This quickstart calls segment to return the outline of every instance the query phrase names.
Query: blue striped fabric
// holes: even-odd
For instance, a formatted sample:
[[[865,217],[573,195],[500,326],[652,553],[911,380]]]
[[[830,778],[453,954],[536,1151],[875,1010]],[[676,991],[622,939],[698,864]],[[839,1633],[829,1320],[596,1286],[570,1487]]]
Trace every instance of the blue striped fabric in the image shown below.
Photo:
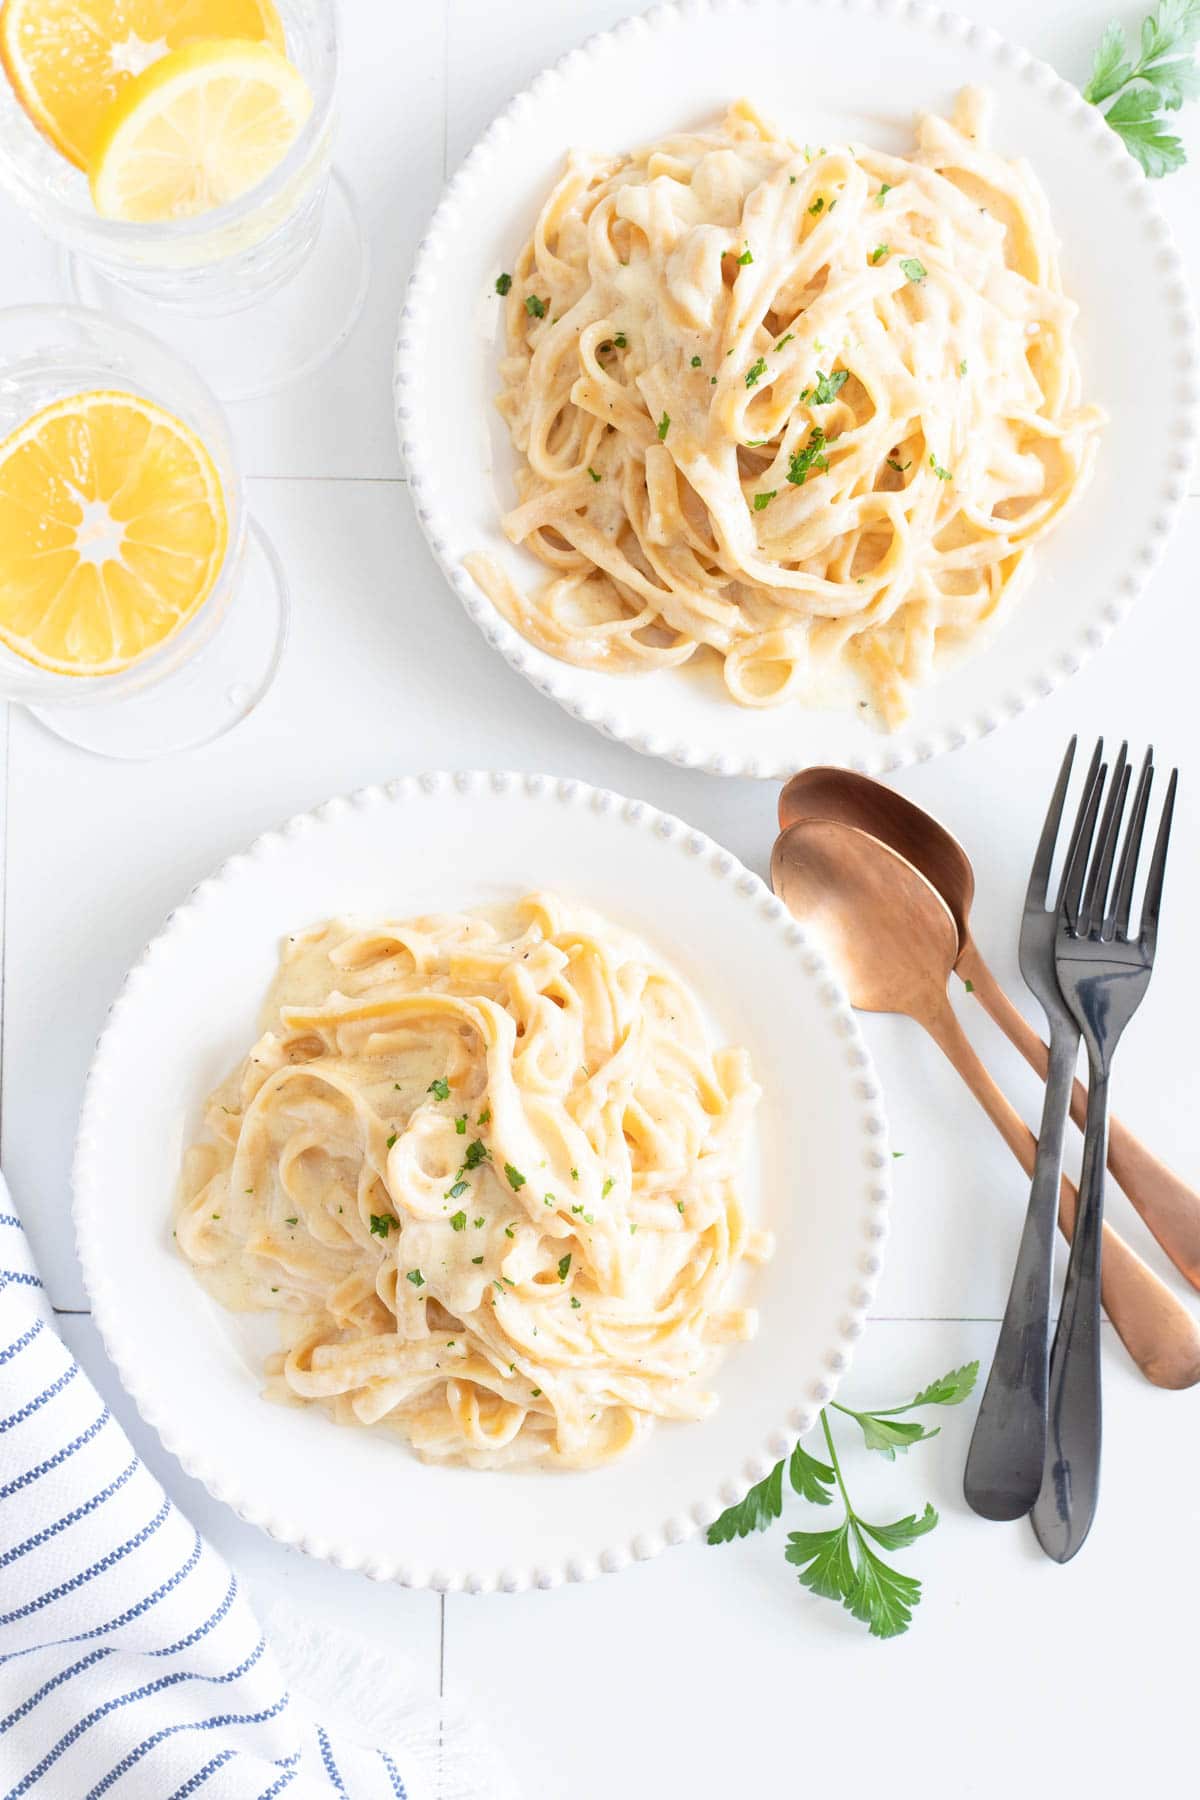
[[[401,1775],[405,1758],[335,1736],[291,1700],[274,1658],[231,1572],[166,1496],[57,1334],[20,1222],[0,1178],[0,1797],[44,1800],[266,1800],[285,1794],[292,1800],[422,1800]]]

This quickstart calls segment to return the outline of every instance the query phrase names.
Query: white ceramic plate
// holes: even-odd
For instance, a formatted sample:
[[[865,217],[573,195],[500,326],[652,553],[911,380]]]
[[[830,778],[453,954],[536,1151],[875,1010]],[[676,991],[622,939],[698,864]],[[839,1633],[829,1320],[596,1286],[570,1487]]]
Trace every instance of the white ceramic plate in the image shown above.
[[[516,1589],[586,1578],[691,1536],[764,1474],[814,1420],[858,1337],[880,1264],[888,1197],[888,1153],[875,1076],[844,995],[821,957],[758,879],[702,835],[638,802],[546,776],[431,775],[337,799],[265,836],[195,890],[136,964],[112,1010],[89,1074],[75,1160],[75,1216],[81,1264],[101,1335],[130,1395],[186,1469],[249,1520],[318,1556],[413,1586]],[[260,1398],[261,1356],[276,1341],[266,1321],[227,1314],[211,1302],[171,1245],[170,1220],[182,1149],[198,1129],[204,1097],[245,1052],[285,932],[339,913],[378,917],[491,903],[541,885],[573,895],[627,925],[658,950],[702,995],[720,1041],[745,1043],[765,1091],[747,1180],[750,1209],[778,1233],[778,1253],[747,1288],[762,1317],[758,1338],[731,1350],[716,1372],[720,1409],[706,1422],[658,1428],[645,1450],[597,1474],[497,1473],[424,1466],[395,1438],[337,1427],[316,1411],[275,1408]]]
[[[984,26],[905,0],[727,0],[662,7],[592,39],[535,80],[488,129],[448,186],[418,255],[400,326],[396,365],[397,423],[417,512],[437,558],[473,619],[512,665],[576,716],[641,750],[720,773],[781,778],[813,762],[836,762],[878,774],[980,737],[1050,691],[1100,646],[1133,602],[1158,561],[1185,487],[1197,417],[1193,320],[1180,262],[1143,175],[1100,115],[1050,69]],[[1080,505],[1038,553],[1037,572],[999,635],[918,697],[915,716],[902,730],[885,737],[852,713],[740,708],[726,698],[720,681],[687,669],[627,678],[574,669],[536,650],[511,629],[460,566],[467,552],[486,549],[522,585],[544,578],[542,566],[502,537],[497,517],[513,503],[513,452],[494,406],[501,316],[492,285],[523,242],[569,146],[618,152],[668,131],[707,122],[744,93],[801,141],[862,140],[896,152],[909,149],[917,110],[947,110],[964,83],[982,83],[996,98],[995,141],[1004,154],[1029,158],[1046,188],[1063,241],[1063,282],[1081,307],[1079,338],[1086,394],[1111,414],[1095,477]]]

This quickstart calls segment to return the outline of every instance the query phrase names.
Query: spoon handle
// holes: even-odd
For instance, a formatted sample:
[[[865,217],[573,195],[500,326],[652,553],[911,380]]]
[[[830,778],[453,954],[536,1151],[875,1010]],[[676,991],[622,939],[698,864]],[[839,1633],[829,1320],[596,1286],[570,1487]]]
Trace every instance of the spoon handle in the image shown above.
[[[1111,1323],[1142,1373],[1155,1385],[1172,1389],[1184,1389],[1200,1381],[1200,1328],[1187,1309],[1122,1238],[1105,1223],[1103,1229],[1102,1300]],[[984,1066],[966,1036],[946,996],[936,1010],[920,1020],[977,1099],[1031,1178],[1036,1165],[1036,1139]],[[1064,1177],[1061,1184],[1058,1223],[1068,1242],[1072,1236],[1078,1196],[1074,1185]]]
[[[1108,1157],[1109,1170],[1170,1259],[1195,1288],[1200,1289],[1200,1196],[1160,1161],[1115,1117],[1110,1123]],[[1047,1047],[997,982],[972,941],[961,956],[956,970],[968,981],[987,1013],[1044,1080],[1050,1063]],[[1080,1129],[1086,1125],[1087,1091],[1078,1079],[1074,1080],[1069,1114]]]

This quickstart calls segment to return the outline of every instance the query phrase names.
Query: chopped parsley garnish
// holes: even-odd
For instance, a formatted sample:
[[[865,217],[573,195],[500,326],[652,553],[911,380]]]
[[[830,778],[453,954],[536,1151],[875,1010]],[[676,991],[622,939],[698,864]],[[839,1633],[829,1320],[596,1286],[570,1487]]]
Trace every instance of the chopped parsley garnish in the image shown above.
[[[386,1148],[390,1150],[397,1141],[398,1133],[392,1132],[388,1137],[386,1141]]]
[[[927,270],[921,261],[916,258],[905,258],[900,261],[900,266],[907,279],[913,283],[918,283],[926,278]]]
[[[754,259],[747,244],[742,254],[737,259],[738,266],[745,266],[751,264]]]
[[[391,1215],[370,1215],[370,1233],[384,1239],[388,1237],[390,1229],[394,1226],[399,1232],[399,1221]]]
[[[901,474],[907,471],[912,465],[910,461],[902,465],[899,461],[894,458],[889,457],[887,460],[887,466],[896,472]]]
[[[459,1199],[469,1191],[470,1185],[460,1174],[450,1188],[446,1191],[445,1198],[450,1199]]]
[[[531,294],[525,297],[524,305],[527,315],[540,319],[544,318],[547,308],[547,303],[535,294]]]
[[[681,1216],[684,1215],[685,1209],[685,1203],[682,1201],[677,1201],[677,1210]]]
[[[579,1172],[576,1167],[572,1167],[570,1172],[572,1180],[578,1181],[579,1177]]]
[[[482,1229],[486,1221],[484,1216],[480,1216],[473,1220],[474,1229]]]
[[[531,1396],[535,1398],[541,1396],[542,1392],[541,1387],[531,1389]]]
[[[582,1203],[571,1205],[571,1210],[572,1214],[582,1214],[584,1210]]]
[[[701,367],[702,358],[698,355],[694,355],[691,360],[691,367],[696,368]]]
[[[876,204],[881,207],[884,205],[886,196],[892,189],[891,184],[883,183],[876,197]]]
[[[295,1226],[298,1222],[298,1216],[290,1216],[284,1222],[290,1226]]]
[[[813,426],[808,444],[790,457],[787,479],[792,485],[804,485],[810,472],[815,468],[823,472],[829,468],[828,460],[824,453],[828,441],[824,432],[819,426]]]
[[[849,371],[844,369],[826,375],[817,369],[817,384],[813,391],[812,398],[812,405],[828,405],[834,401],[849,377]]]
[[[450,1089],[449,1083],[443,1078],[438,1078],[430,1083],[426,1091],[433,1094],[436,1100],[443,1101],[449,1099]]]
[[[890,254],[890,246],[886,244],[879,244],[871,251],[869,259],[872,264],[876,265]]]
[[[952,473],[941,465],[938,461],[935,455],[931,453],[929,459],[929,463],[935,474],[936,478],[942,481],[950,481],[952,478]]]
[[[451,1216],[450,1221],[452,1228],[456,1233],[464,1230],[467,1222],[465,1211],[459,1210]]]
[[[526,1177],[522,1174],[510,1163],[505,1162],[504,1172],[513,1190],[518,1191],[526,1182]]]
[[[558,1277],[561,1282],[565,1282],[571,1266],[572,1258],[571,1253],[566,1253],[559,1261],[557,1267]]]
[[[489,1107],[479,1114],[477,1122],[480,1126],[484,1126],[490,1122],[492,1116],[490,1107]]]
[[[615,335],[613,342],[617,348],[623,348],[627,347],[627,336],[623,333],[619,333]]]
[[[471,1259],[473,1266],[481,1266],[485,1258],[481,1255]]]
[[[553,1207],[557,1204],[555,1195],[551,1193],[546,1193],[544,1197],[544,1204],[548,1207]]]
[[[467,1126],[467,1116],[465,1113],[455,1118],[455,1127],[457,1135],[465,1135]]]
[[[817,200],[808,209],[810,215],[817,216],[825,209],[825,202],[823,197],[818,196]]]
[[[515,1235],[511,1226],[506,1226],[504,1229],[504,1235],[510,1239],[514,1239]]]
[[[602,1197],[606,1197],[615,1185],[614,1179],[609,1176],[604,1183],[602,1189]]]
[[[776,496],[777,489],[755,494],[753,501],[755,512],[762,512]]]
[[[589,464],[586,473],[590,476],[594,483],[599,483],[601,479],[601,475]]]
[[[754,386],[766,371],[766,364],[763,358],[759,357],[746,372],[745,383],[748,388]]]
[[[576,1296],[571,1296],[570,1302],[572,1309],[579,1309],[581,1305],[580,1301]]]
[[[671,420],[669,415],[665,410],[657,426],[657,435],[660,442],[665,441],[670,427]]]
[[[500,274],[496,280],[495,285],[495,290],[498,295],[503,296],[507,295],[511,289],[512,285],[512,278],[510,274],[506,272]]]
[[[406,1278],[414,1287],[419,1287],[425,1284],[423,1275],[419,1269],[414,1269],[407,1272]]]
[[[474,1139],[468,1146],[465,1154],[463,1167],[469,1172],[477,1168],[489,1154],[486,1147],[480,1139]]]
[[[789,332],[782,337],[774,346],[775,353],[779,353],[788,342],[793,340],[794,334]]]
[[[963,359],[958,366],[958,374],[960,378],[965,376],[967,374],[968,364],[966,359]]]

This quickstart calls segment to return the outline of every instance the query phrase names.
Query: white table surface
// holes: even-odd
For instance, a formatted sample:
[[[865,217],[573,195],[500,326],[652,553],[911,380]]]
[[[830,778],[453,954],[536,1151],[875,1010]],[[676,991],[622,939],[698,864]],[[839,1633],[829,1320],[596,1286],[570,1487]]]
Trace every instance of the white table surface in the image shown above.
[[[799,1788],[1002,1800],[1071,1786],[1104,1797],[1194,1770],[1193,1548],[1200,1525],[1200,1398],[1149,1389],[1106,1330],[1105,1482],[1100,1515],[1084,1553],[1065,1570],[1042,1559],[1026,1526],[987,1526],[967,1511],[958,1490],[974,1405],[946,1414],[942,1436],[895,1464],[854,1454],[854,1491],[892,1518],[934,1499],[942,1526],[897,1561],[927,1584],[909,1636],[880,1645],[838,1609],[803,1592],[782,1560],[784,1529],[721,1550],[694,1543],[600,1583],[519,1597],[449,1598],[376,1586],[282,1549],[220,1508],[166,1456],[120,1395],[88,1317],[69,1224],[69,1162],[82,1082],[95,1037],[127,966],[190,885],[263,828],[332,794],[421,767],[498,765],[571,775],[640,796],[684,816],[764,873],[773,833],[774,789],[677,770],[600,739],[539,696],[484,646],[428,556],[399,473],[390,406],[391,339],[411,254],[444,180],[494,113],[547,62],[626,11],[624,0],[344,0],[344,99],[338,158],[366,208],[376,272],[364,317],[342,354],[292,394],[234,410],[254,504],[288,565],[297,616],[280,680],[256,715],[215,747],[152,766],[109,764],[67,748],[17,708],[0,724],[4,817],[0,1158],[26,1218],[65,1333],[169,1489],[259,1592],[368,1633],[389,1647],[415,1687],[475,1700],[533,1800],[675,1800]],[[1196,708],[1200,486],[1196,487],[1166,561],[1130,624],[1081,677],[998,736],[900,777],[899,787],[943,816],[976,857],[978,936],[1008,991],[1037,1018],[1015,966],[1019,905],[1051,775],[1070,731],[1147,739],[1184,769],[1157,974],[1117,1068],[1119,1112],[1200,1187],[1192,943],[1200,902],[1200,736]],[[901,1020],[866,1020],[898,1146],[896,1220],[874,1322],[859,1351],[844,1397],[887,1405],[949,1366],[991,1354],[1025,1199],[1023,1180],[936,1052]],[[1081,82],[1110,6],[1087,0],[960,0],[962,10],[1003,30]],[[57,296],[57,257],[30,225],[0,203],[0,304]],[[1158,186],[1194,279],[1200,272],[1200,105],[1182,125],[1197,164]],[[967,999],[967,1025],[1025,1116],[1037,1124],[1038,1085]],[[1111,1215],[1182,1290],[1182,1285],[1116,1194]]]

